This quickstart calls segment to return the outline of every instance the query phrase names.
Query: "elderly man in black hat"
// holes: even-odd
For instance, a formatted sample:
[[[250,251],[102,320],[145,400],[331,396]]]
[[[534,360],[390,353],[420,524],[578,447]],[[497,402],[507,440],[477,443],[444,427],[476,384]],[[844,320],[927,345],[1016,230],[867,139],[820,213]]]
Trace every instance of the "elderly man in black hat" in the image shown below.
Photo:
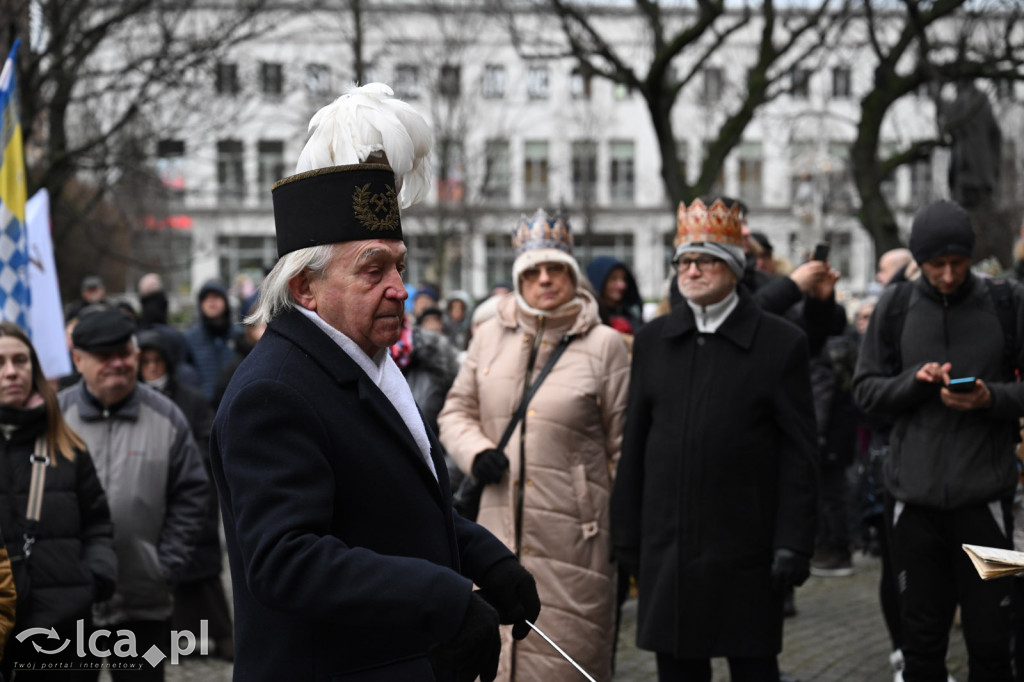
[[[401,335],[406,291],[402,278],[406,258],[399,203],[407,205],[425,193],[430,134],[423,119],[382,84],[370,84],[349,92],[314,116],[315,129],[299,160],[297,174],[278,183],[273,190],[279,260],[265,279],[254,317],[269,323],[264,336],[235,372],[215,418],[210,452],[221,501],[234,588],[236,627],[236,680],[453,680],[494,679],[500,645],[498,622],[514,624],[513,634],[522,638],[541,609],[532,577],[496,537],[453,512],[449,482],[440,445],[418,411],[406,381],[387,350]],[[336,132],[359,130],[358,140]]]
[[[137,381],[139,351],[133,322],[115,307],[99,306],[84,309],[72,334],[72,358],[83,380],[59,393],[60,406],[69,425],[86,441],[105,489],[116,531],[114,545],[118,563],[118,584],[113,598],[94,607],[94,624],[112,631],[127,630],[133,633],[139,655],[144,655],[153,645],[167,655],[171,637],[172,588],[193,551],[202,524],[208,493],[208,479],[188,423],[179,408],[169,399]],[[115,681],[128,673],[131,680],[163,680],[163,660],[154,666],[144,665],[141,671],[110,670]]]

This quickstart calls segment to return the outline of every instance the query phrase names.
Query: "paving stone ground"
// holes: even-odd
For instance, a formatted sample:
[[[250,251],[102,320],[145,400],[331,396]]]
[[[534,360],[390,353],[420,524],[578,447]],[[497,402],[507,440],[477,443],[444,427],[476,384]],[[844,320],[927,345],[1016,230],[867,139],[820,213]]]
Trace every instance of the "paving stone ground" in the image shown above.
[[[781,669],[803,682],[887,682],[893,678],[888,664],[889,642],[878,602],[879,560],[858,555],[855,559],[856,572],[853,576],[840,578],[812,578],[796,592],[798,615],[785,621],[784,650],[780,657]],[[653,654],[635,649],[636,601],[631,599],[625,605],[614,682],[650,682],[657,679]],[[176,666],[168,666],[166,682],[231,682],[232,665],[212,658],[192,658]],[[966,655],[960,630],[954,627],[951,633],[948,666],[950,672],[958,682],[967,682]],[[724,661],[714,661],[714,682],[726,682],[729,675]]]
[[[781,669],[803,682],[887,682],[893,678],[888,660],[890,646],[878,599],[880,563],[877,558],[856,556],[854,576],[828,578],[812,577],[795,593],[798,615],[785,621],[783,653],[779,657]],[[622,627],[615,682],[635,682],[656,680],[656,669],[653,654],[635,649],[635,599],[627,602]],[[950,640],[948,669],[958,682],[967,681],[966,655],[960,630],[954,627]],[[729,677],[724,659],[713,662],[714,682],[725,682]]]

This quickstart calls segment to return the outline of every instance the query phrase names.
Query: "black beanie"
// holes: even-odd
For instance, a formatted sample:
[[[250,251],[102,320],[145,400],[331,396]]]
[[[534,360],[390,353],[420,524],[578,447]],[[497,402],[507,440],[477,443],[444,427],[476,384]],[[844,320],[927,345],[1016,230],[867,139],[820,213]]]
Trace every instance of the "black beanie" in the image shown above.
[[[909,247],[916,262],[920,264],[937,257],[948,255],[959,255],[972,256],[975,242],[975,236],[968,213],[957,203],[946,200],[941,200],[932,203],[919,210],[913,221],[909,243]]]

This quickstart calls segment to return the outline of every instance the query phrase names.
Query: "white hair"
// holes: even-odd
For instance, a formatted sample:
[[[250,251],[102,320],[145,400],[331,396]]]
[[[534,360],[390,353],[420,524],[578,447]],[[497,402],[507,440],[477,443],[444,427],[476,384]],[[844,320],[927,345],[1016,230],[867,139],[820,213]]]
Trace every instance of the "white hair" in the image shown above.
[[[269,324],[276,316],[289,309],[297,307],[288,284],[291,279],[307,270],[315,279],[324,277],[335,254],[336,244],[324,244],[296,250],[281,257],[260,285],[258,299],[254,311],[245,318],[244,323],[249,324],[260,323]]]

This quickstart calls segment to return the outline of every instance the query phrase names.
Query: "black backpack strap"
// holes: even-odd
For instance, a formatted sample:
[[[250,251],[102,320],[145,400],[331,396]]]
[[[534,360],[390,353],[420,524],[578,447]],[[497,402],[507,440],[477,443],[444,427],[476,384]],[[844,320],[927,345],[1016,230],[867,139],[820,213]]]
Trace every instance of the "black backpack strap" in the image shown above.
[[[1020,370],[1015,359],[1016,341],[1016,309],[1014,305],[1012,287],[1008,281],[1001,279],[985,279],[988,290],[994,303],[1003,333],[1004,339],[1003,365],[1004,369],[1004,375],[1017,381]]]
[[[530,401],[561,355],[575,336],[566,334],[562,338],[549,357],[546,363],[533,382],[526,389],[523,397],[516,411],[509,422],[496,448],[498,451],[503,451],[516,427],[525,414]]]
[[[884,347],[885,361],[892,376],[897,375],[902,371],[901,342],[906,317],[915,283],[910,281],[901,281],[890,284],[889,287],[894,289],[893,295],[885,311],[885,320],[879,320],[882,324],[880,334]]]

